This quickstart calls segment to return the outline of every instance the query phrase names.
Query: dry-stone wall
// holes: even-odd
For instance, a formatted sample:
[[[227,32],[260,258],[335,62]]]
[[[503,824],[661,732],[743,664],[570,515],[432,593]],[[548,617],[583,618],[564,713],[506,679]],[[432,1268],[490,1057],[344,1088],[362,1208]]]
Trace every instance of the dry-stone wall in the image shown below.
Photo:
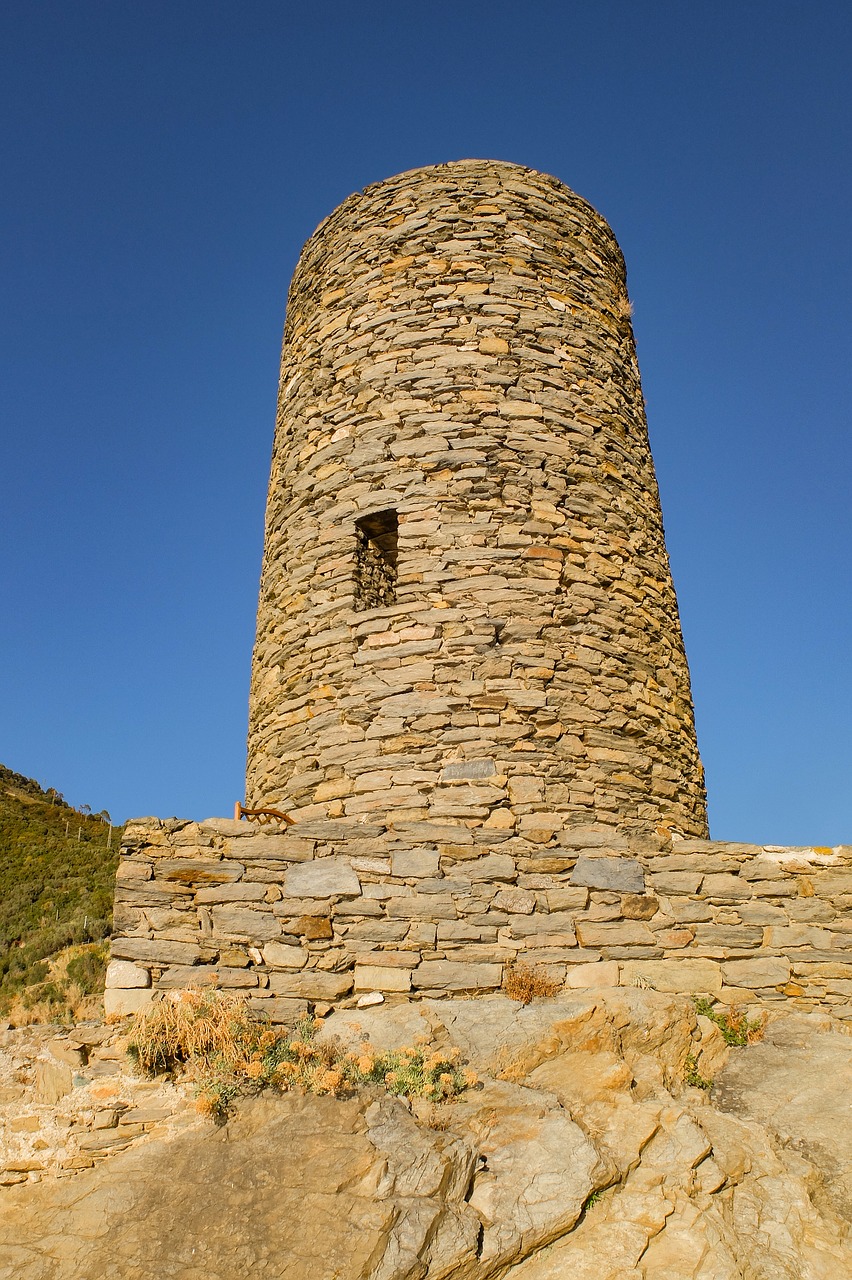
[[[280,834],[223,818],[197,823],[144,819],[128,824],[118,872],[112,963],[108,970],[107,1013],[128,1012],[146,1003],[156,991],[211,984],[241,992],[274,1021],[287,1021],[311,1004],[350,1004],[372,992],[388,999],[489,991],[501,986],[507,964],[517,960],[539,967],[566,988],[637,983],[665,991],[696,991],[730,1002],[786,1000],[803,1009],[830,1007],[841,1017],[852,1017],[852,849],[785,849],[691,839],[630,841],[611,832],[573,827],[555,833],[545,826],[521,853],[511,839],[483,848],[470,830],[422,825],[418,849],[393,840],[380,826],[344,821],[305,823]]]
[[[319,228],[304,249],[289,294],[251,693],[247,804],[288,808],[301,822],[333,819],[394,832],[418,878],[437,858],[419,826],[452,821],[483,858],[474,881],[500,885],[500,867],[522,865],[529,831],[595,821],[631,834],[667,826],[706,836],[705,798],[685,659],[649,446],[621,252],[605,220],[556,179],[507,163],[464,161],[402,174],[348,198]],[[419,917],[433,930],[449,890],[444,885]],[[492,851],[489,837],[520,840]],[[469,951],[483,940],[458,935]]]

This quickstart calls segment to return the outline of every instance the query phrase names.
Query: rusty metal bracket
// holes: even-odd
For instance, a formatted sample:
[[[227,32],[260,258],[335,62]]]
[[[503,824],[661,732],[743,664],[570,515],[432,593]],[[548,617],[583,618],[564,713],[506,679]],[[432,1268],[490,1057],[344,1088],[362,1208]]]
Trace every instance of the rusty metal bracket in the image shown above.
[[[295,821],[291,816],[279,810],[272,808],[244,808],[240,801],[236,801],[234,811],[234,819],[239,822],[243,818],[256,822],[260,825],[272,825],[276,823],[282,823],[286,825],[294,825]]]

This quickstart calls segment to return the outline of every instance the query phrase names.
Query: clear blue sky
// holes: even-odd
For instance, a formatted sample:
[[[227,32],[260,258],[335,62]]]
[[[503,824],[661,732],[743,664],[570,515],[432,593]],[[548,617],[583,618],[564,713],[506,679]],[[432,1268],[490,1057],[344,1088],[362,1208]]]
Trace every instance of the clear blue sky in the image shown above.
[[[714,837],[783,843],[852,843],[852,506],[850,502],[852,9],[847,1],[432,0],[420,3],[259,0],[4,0],[0,14],[2,341],[0,559],[0,761],[114,817],[227,814],[242,792],[247,691],[286,288],[302,242],[349,192],[406,168],[462,157],[506,158],[557,175],[605,214],[626,254],[651,435],[690,663]]]

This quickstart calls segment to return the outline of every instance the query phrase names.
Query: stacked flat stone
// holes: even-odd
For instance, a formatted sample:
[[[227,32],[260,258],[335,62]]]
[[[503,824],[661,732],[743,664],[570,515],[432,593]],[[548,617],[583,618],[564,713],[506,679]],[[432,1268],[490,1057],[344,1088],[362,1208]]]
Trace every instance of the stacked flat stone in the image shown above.
[[[328,821],[276,833],[224,818],[197,823],[144,819],[127,824],[118,872],[112,961],[107,972],[107,1013],[133,1012],[159,992],[211,985],[240,992],[272,1022],[288,1022],[314,1004],[351,1004],[369,993],[391,1001],[499,989],[508,965],[522,960],[567,989],[636,984],[666,991],[703,993],[733,1004],[788,1002],[802,1010],[827,1009],[844,1020],[852,1017],[852,847],[789,849],[689,839],[637,852],[625,839],[582,830],[547,838],[534,856],[482,852],[471,839],[450,870],[439,854],[399,850],[390,857],[376,856],[381,829],[353,823],[343,835]]]
[[[589,205],[553,178],[505,162],[463,161],[405,173],[348,198],[309,239],[295,273],[288,303],[251,692],[247,803],[287,808],[299,822],[341,818],[381,828],[378,855],[416,848],[438,876],[453,876],[457,828],[485,854],[496,840],[505,854],[524,856],[532,833],[592,823],[631,835],[669,829],[706,836],[705,792],[695,736],[688,672],[667,556],[634,345],[622,255],[608,225]]]

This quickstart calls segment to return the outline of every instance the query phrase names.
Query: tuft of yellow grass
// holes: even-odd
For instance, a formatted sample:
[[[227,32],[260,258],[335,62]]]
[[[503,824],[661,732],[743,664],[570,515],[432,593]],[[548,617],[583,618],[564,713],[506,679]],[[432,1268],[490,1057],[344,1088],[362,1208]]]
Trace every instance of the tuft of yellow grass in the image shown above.
[[[363,1085],[377,1085],[399,1095],[424,1097],[436,1102],[451,1098],[479,1082],[473,1072],[461,1065],[459,1049],[438,1049],[423,1043],[380,1053],[366,1040],[355,1050],[346,1051],[335,1041],[316,1042],[314,1036],[321,1023],[304,1017],[293,1030],[275,1029],[252,1015],[244,998],[211,989],[183,991],[178,998],[157,1001],[134,1016],[126,1050],[139,1069],[148,1074],[182,1070],[195,1082],[199,1110],[219,1121],[226,1119],[235,1096],[269,1086],[284,1091],[295,1088],[321,1095],[345,1096]]]
[[[535,996],[548,997],[556,995],[560,989],[560,984],[548,978],[544,972],[536,967],[529,967],[520,961],[506,966],[502,986],[504,993],[512,999],[528,1005]]]

